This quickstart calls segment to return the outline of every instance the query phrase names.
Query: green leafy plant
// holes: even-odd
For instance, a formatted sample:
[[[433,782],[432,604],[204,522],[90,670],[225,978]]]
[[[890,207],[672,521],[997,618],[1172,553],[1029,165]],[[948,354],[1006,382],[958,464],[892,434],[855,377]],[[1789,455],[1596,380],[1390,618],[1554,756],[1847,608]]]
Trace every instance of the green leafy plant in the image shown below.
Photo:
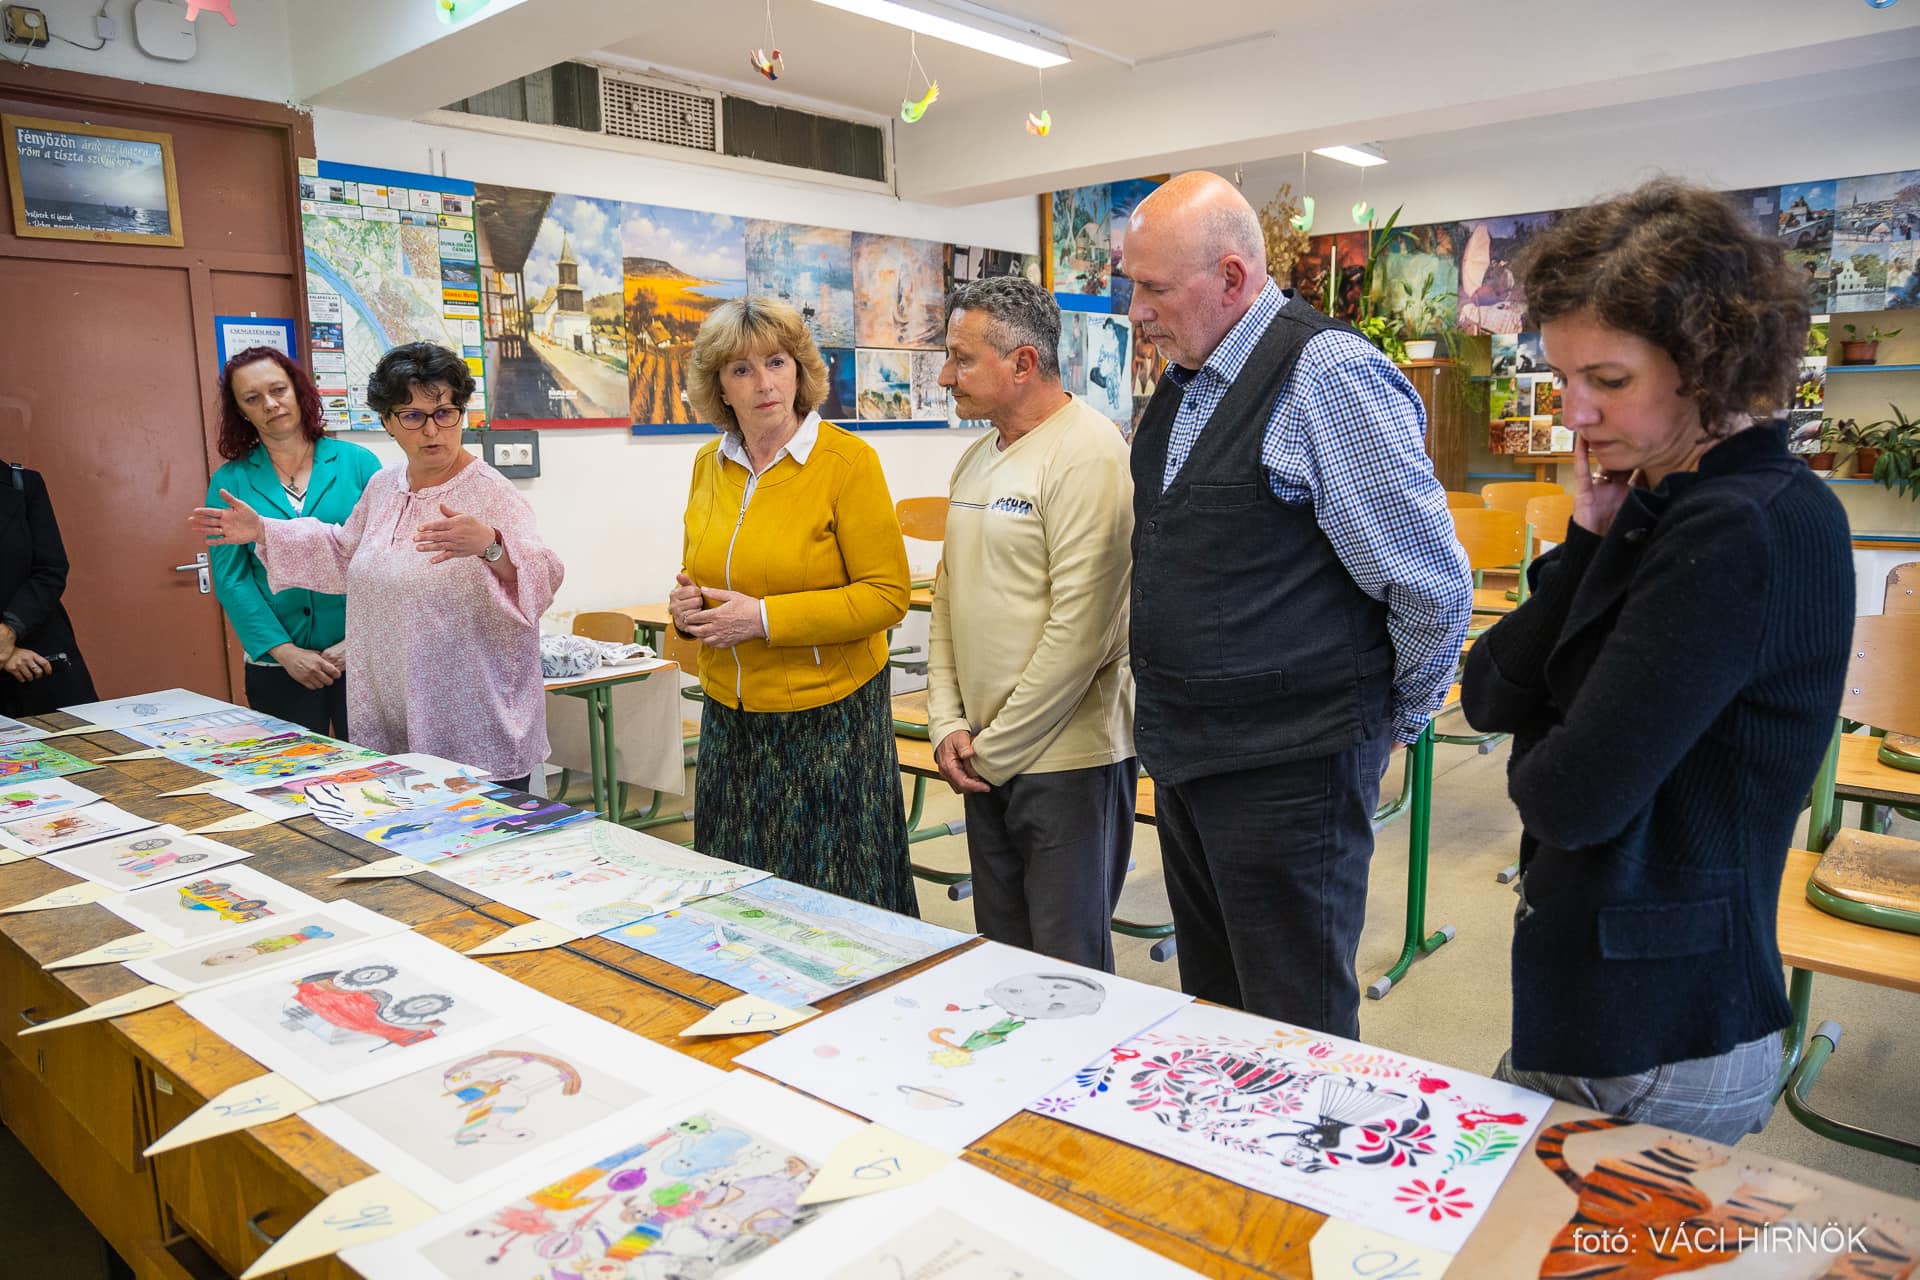
[[[1393,282],[1388,288],[1388,310],[1400,317],[1402,337],[1413,341],[1442,333],[1454,327],[1457,293],[1451,290],[1436,290],[1435,272],[1429,271],[1421,280],[1417,290],[1404,282]]]
[[[1862,433],[1867,439],[1867,447],[1878,447],[1880,453],[1873,470],[1872,479],[1897,494],[1920,501],[1920,420],[1909,418],[1899,406],[1890,403],[1892,417],[1869,424]]]
[[[1830,328],[1828,324],[1814,322],[1810,326],[1807,344],[1805,351],[1805,355],[1823,357],[1827,354],[1830,338]]]
[[[1394,319],[1383,315],[1374,315],[1363,318],[1356,327],[1361,334],[1381,349],[1388,358],[1396,363],[1404,363],[1407,358],[1405,345],[1398,333],[1398,324]]]
[[[1856,326],[1852,324],[1843,324],[1846,335],[1845,342],[1874,343],[1897,336],[1902,333],[1902,329],[1883,331],[1876,327],[1864,336],[1859,335]]]

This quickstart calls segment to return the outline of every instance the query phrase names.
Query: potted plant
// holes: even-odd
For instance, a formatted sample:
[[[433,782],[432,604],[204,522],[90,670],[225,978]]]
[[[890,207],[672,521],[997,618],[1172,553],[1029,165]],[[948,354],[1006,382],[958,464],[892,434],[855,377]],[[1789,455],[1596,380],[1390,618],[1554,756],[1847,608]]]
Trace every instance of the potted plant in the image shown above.
[[[1879,453],[1871,473],[1872,479],[1897,494],[1920,500],[1920,420],[1910,419],[1898,405],[1889,404],[1893,416],[1870,425]]]
[[[1424,360],[1435,358],[1439,340],[1428,335],[1444,334],[1454,317],[1457,294],[1449,290],[1436,291],[1434,272],[1427,272],[1416,291],[1404,283],[1395,283],[1388,309],[1398,314],[1409,360]]]
[[[1386,315],[1373,315],[1360,320],[1356,326],[1361,335],[1381,349],[1388,359],[1397,364],[1405,363],[1408,358],[1407,349],[1398,334],[1398,323]]]
[[[1840,430],[1839,424],[1830,418],[1822,418],[1817,451],[1803,456],[1811,469],[1823,473],[1830,473],[1835,467]]]
[[[1842,363],[1846,365],[1874,365],[1877,361],[1877,348],[1880,341],[1899,335],[1903,330],[1880,331],[1877,327],[1871,329],[1865,336],[1861,336],[1856,326],[1846,323],[1843,327],[1846,336],[1841,343]]]
[[[1879,458],[1881,439],[1880,423],[1870,423],[1863,427],[1852,418],[1838,420],[1832,435],[1832,443],[1837,447],[1838,461],[1833,465],[1836,472],[1850,463],[1852,475],[1858,477],[1870,475]],[[1828,443],[1827,436],[1823,433],[1822,444]]]

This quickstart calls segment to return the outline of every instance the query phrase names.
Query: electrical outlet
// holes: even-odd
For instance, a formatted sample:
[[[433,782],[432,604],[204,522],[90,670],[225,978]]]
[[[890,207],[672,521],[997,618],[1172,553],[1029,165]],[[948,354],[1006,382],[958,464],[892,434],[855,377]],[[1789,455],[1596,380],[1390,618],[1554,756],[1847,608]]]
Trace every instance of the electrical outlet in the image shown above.
[[[6,42],[12,44],[21,44],[36,48],[46,46],[51,40],[45,17],[41,10],[20,5],[6,5],[0,12],[4,19],[3,35]]]
[[[533,461],[533,446],[529,443],[504,443],[496,447],[495,453],[497,466],[531,466]]]

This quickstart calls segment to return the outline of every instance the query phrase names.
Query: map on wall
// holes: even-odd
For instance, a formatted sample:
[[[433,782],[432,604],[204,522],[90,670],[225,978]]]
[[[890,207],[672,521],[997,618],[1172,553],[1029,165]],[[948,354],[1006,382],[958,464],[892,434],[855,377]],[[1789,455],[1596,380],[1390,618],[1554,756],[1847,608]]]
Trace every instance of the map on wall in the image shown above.
[[[464,356],[478,383],[469,408],[473,425],[484,421],[486,406],[471,182],[321,161],[314,176],[299,178],[308,293],[308,344],[327,429],[378,429],[379,421],[365,403],[366,381],[377,362],[391,347],[413,341],[432,341]]]

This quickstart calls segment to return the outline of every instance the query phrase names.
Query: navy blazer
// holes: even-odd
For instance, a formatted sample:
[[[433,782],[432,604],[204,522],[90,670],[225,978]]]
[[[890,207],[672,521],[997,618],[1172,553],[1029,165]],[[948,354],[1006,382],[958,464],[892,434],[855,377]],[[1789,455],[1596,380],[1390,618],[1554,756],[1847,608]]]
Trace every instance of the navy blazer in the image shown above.
[[[1508,789],[1522,819],[1522,898],[1512,951],[1514,1067],[1603,1078],[1721,1053],[1783,1027],[1791,1020],[1775,933],[1783,865],[1799,813],[1835,728],[1855,611],[1851,550],[1846,514],[1823,482],[1786,449],[1782,422],[1740,431],[1706,452],[1696,470],[1631,493],[1603,538],[1572,525],[1566,542],[1536,562],[1533,594],[1467,654],[1462,707],[1476,729],[1514,734]]]
[[[39,472],[0,463],[0,614],[15,628],[18,644],[55,662],[52,674],[24,684],[0,674],[0,714],[16,716],[45,713],[63,705],[94,701],[97,697],[70,620],[61,601],[68,575],[68,561],[47,488]]]

